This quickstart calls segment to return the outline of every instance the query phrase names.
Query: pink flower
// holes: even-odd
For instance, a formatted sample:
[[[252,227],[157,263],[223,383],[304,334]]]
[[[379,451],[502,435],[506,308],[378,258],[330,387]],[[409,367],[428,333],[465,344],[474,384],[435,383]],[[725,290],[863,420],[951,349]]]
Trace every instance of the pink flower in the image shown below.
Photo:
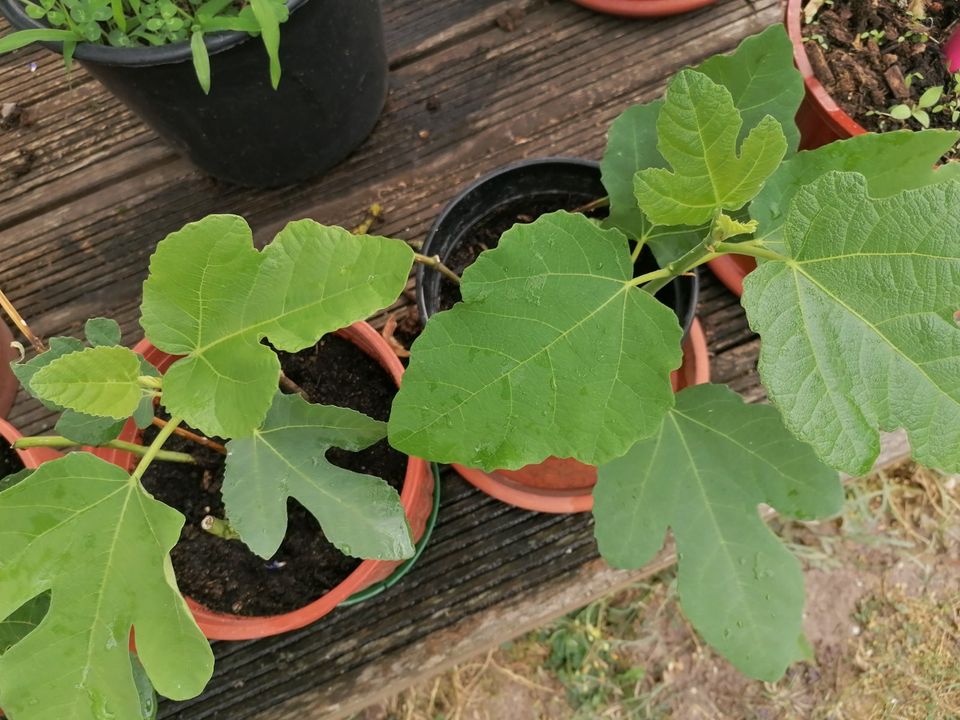
[[[944,55],[950,72],[956,72],[960,71],[960,25],[958,25],[951,35],[944,46]]]

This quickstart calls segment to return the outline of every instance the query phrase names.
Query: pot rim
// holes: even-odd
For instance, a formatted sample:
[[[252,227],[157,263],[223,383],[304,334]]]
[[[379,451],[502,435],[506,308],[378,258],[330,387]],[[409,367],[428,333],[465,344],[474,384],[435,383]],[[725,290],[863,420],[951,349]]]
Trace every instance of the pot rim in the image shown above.
[[[716,2],[716,0],[572,0],[577,4],[595,11],[626,17],[656,17],[673,15],[696,10]]]
[[[472,182],[450,200],[437,217],[427,234],[423,244],[424,248],[428,248],[449,216],[453,215],[457,208],[468,196],[487,183],[509,173],[528,168],[561,163],[600,171],[600,162],[569,156],[550,156],[542,158],[529,158],[510,163],[488,172]],[[427,267],[417,263],[415,274],[417,308],[422,326],[431,315],[427,307],[423,288],[425,283]],[[692,284],[691,293],[692,301],[687,309],[683,319],[682,327],[685,337],[689,335],[695,319],[697,300],[699,296],[700,282],[698,273],[694,273],[688,280]]]
[[[851,117],[833,98],[815,75],[804,47],[801,22],[803,0],[788,0],[786,7],[784,20],[789,37],[793,46],[794,63],[803,77],[807,97],[829,115],[830,119],[851,136],[863,134],[868,131]]]
[[[209,640],[251,640],[280,634],[301,628],[316,621],[356,594],[386,578],[407,561],[362,560],[359,566],[337,585],[313,601],[291,612],[270,616],[242,616],[210,610],[186,595],[183,596],[201,630]],[[407,467],[400,495],[402,505],[407,516],[411,521],[425,493],[431,493],[431,509],[437,490],[431,465],[422,459],[408,456]],[[404,370],[402,363],[383,338],[368,323],[361,321],[337,331],[366,352],[364,344],[375,349],[378,354],[368,353],[381,364],[398,386]],[[150,361],[171,357],[144,339],[132,348]],[[128,468],[132,458],[126,453],[113,451],[104,458]],[[428,516],[422,528],[412,528],[417,545],[426,537]],[[127,439],[139,432],[131,420],[126,424],[121,439]]]
[[[55,460],[63,456],[60,452],[47,448],[29,448],[25,449],[13,449],[27,469],[36,469],[43,463],[48,461]],[[8,421],[0,417],[0,437],[2,437],[12,446],[14,442],[23,437],[19,430]]]
[[[453,463],[452,468],[472,485],[483,492],[505,503],[528,510],[547,513],[564,514],[590,511],[593,507],[593,487],[570,489],[532,487],[510,479],[496,472],[488,473]],[[684,358],[682,366],[671,375],[676,379],[675,393],[689,386],[708,383],[710,379],[709,353],[705,333],[699,321],[696,317],[684,342]]]
[[[192,52],[189,40],[158,46],[139,46],[128,48],[85,42],[78,43],[73,56],[78,60],[107,65],[136,67],[171,64],[192,60]],[[36,29],[50,29],[47,25],[28,16],[19,0],[0,0],[0,14],[6,17],[15,30]],[[220,53],[254,36],[242,31],[223,31],[204,35],[204,42],[210,55]],[[62,54],[63,42],[46,41],[38,43],[50,50]],[[291,15],[308,0],[286,0]]]

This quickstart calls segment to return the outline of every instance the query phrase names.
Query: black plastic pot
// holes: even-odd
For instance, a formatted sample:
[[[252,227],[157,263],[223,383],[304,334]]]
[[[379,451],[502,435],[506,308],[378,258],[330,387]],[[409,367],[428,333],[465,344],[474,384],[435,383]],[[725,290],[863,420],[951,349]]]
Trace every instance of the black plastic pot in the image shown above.
[[[261,38],[238,32],[215,33],[206,39],[211,65],[211,92],[205,96],[196,79],[189,43],[139,48],[120,48],[91,44],[79,44],[74,57],[137,115],[205,172],[224,180],[252,187],[272,187],[290,184],[322,173],[349,155],[372,131],[383,107],[387,88],[387,65],[380,0],[289,0],[290,18],[281,25],[280,60],[283,74],[277,91],[271,87],[267,55]],[[26,15],[20,0],[0,0],[0,10],[17,30],[44,27]],[[43,43],[50,49],[61,52],[60,43]]]
[[[445,265],[463,243],[470,242],[479,228],[498,216],[516,217],[537,208],[537,214],[560,209],[574,209],[606,195],[598,163],[572,158],[549,158],[524,161],[498,170],[480,179],[466,189],[445,208],[430,231],[421,252],[429,256],[438,255]],[[699,277],[695,274],[676,279],[658,293],[657,297],[675,311],[686,336],[694,320],[699,288]],[[442,275],[420,264],[417,268],[417,301],[422,323],[440,309]],[[651,252],[645,247],[635,265],[635,275],[649,272],[659,268]]]

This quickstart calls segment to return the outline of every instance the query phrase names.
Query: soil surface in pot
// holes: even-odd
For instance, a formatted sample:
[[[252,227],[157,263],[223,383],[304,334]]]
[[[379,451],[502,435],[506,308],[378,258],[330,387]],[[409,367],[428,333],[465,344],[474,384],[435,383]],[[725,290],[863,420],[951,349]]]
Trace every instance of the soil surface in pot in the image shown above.
[[[502,234],[517,223],[531,223],[543,214],[559,210],[575,211],[594,199],[581,194],[559,193],[522,201],[522,210],[518,208],[518,203],[510,203],[478,223],[446,259],[445,264],[458,275],[462,275],[464,270],[475,261],[483,251],[496,247]],[[445,277],[441,277],[439,311],[446,311],[462,300],[459,287]],[[589,217],[604,218],[607,214],[607,207],[585,213]]]
[[[0,438],[0,480],[21,470],[25,467],[19,456],[9,443],[4,439]],[[0,482],[0,488],[2,488],[2,482]]]
[[[922,129],[921,123],[913,118],[903,121],[876,113],[888,113],[893,106],[905,104],[913,109],[927,88],[943,87],[943,94],[934,107],[926,108],[931,127],[954,129],[957,124],[952,118],[953,109],[960,109],[960,93],[944,63],[941,49],[960,16],[960,5],[952,0],[930,0],[926,2],[926,19],[918,19],[907,12],[907,3],[898,3],[891,0],[834,0],[832,4],[823,4],[811,23],[803,25],[804,46],[816,77],[840,106],[860,124],[870,130]],[[949,157],[958,157],[960,148],[955,147]]]
[[[296,500],[288,500],[289,523],[286,537],[276,556],[268,562],[253,553],[241,541],[226,541],[202,531],[199,524],[206,515],[225,516],[220,492],[223,474],[223,456],[174,435],[163,447],[192,454],[202,462],[199,468],[182,464],[155,462],[144,477],[144,485],[156,498],[183,512],[187,519],[181,537],[171,554],[181,592],[214,611],[250,616],[268,616],[294,611],[312,602],[344,580],[362,561],[344,555],[325,539],[316,520]],[[350,342],[332,334],[313,347],[295,354],[278,353],[285,374],[308,393],[312,402],[352,408],[380,420],[386,420],[397,386],[379,364]],[[379,476],[400,492],[405,477],[407,458],[387,445],[385,439],[364,451],[353,453],[332,448],[326,457],[335,464],[354,471]],[[155,428],[145,431],[145,443],[156,436]]]

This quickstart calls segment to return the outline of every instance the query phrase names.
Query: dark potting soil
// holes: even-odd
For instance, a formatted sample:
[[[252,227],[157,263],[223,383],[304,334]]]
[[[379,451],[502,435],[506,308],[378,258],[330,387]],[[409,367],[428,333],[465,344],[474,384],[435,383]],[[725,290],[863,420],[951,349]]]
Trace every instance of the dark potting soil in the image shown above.
[[[445,264],[457,275],[462,275],[464,270],[475,261],[483,251],[496,247],[502,234],[517,223],[531,223],[543,214],[559,210],[576,210],[596,199],[582,194],[558,193],[547,196],[521,200],[506,204],[474,227],[471,234],[465,237],[465,241],[459,244],[445,260]],[[462,299],[459,287],[443,276],[440,281],[440,296],[439,311],[447,310]],[[584,213],[589,217],[606,218],[607,207]]]
[[[887,113],[894,105],[905,104],[913,108],[926,89],[937,86],[945,90],[937,105],[944,104],[944,109],[937,113],[927,108],[931,127],[955,129],[950,103],[955,102],[960,110],[960,94],[956,93],[952,76],[945,66],[941,48],[960,19],[960,4],[953,0],[926,0],[926,19],[917,19],[907,12],[908,4],[885,0],[835,0],[818,11],[812,23],[803,25],[806,51],[817,78],[843,109],[865,128],[880,132],[898,129],[923,129],[916,119],[901,121],[875,113]],[[956,157],[959,150],[955,147],[950,155]]]
[[[24,466],[19,456],[5,439],[0,438],[0,480],[21,470],[25,467]]]
[[[171,553],[180,591],[212,610],[248,616],[274,615],[290,612],[312,602],[341,582],[360,564],[360,560],[344,555],[325,539],[316,520],[296,500],[288,500],[288,532],[278,552],[269,562],[251,552],[241,541],[226,541],[201,530],[200,523],[206,515],[224,518],[224,508],[220,492],[223,476],[224,456],[174,435],[163,448],[193,454],[200,462],[200,467],[155,461],[146,474],[143,484],[156,498],[180,510],[187,518],[180,540]],[[348,341],[330,334],[313,347],[296,354],[278,353],[285,374],[306,391],[313,402],[352,408],[380,420],[386,420],[397,386],[377,362]],[[327,452],[327,459],[341,467],[383,478],[399,492],[406,472],[406,458],[382,441],[356,454],[334,448]],[[155,428],[144,431],[146,443],[156,436]]]

